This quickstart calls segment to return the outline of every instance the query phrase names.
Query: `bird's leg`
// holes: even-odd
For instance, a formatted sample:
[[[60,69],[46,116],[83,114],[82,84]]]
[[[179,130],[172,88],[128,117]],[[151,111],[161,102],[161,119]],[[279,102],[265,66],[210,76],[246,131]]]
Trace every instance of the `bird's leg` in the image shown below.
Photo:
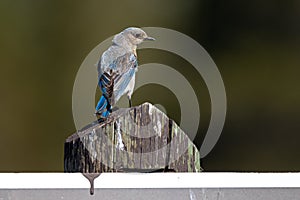
[[[132,102],[130,98],[129,101],[129,107],[132,107]]]
[[[131,98],[132,97],[128,96],[127,95],[129,103],[129,107],[132,107],[132,103]]]

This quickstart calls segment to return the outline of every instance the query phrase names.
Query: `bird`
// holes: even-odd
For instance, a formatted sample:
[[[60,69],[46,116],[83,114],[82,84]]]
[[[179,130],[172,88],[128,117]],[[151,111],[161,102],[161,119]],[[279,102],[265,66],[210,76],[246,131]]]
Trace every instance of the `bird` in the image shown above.
[[[97,65],[98,77],[98,85],[102,93],[102,95],[99,100],[97,104],[95,109],[95,113],[98,118],[98,122],[103,122],[109,115],[112,111],[112,107],[116,104],[121,97],[126,94],[129,102],[129,107],[132,107],[131,97],[133,93],[135,82],[135,74],[137,71],[138,66],[137,57],[137,52],[136,50],[138,45],[145,41],[152,41],[156,40],[152,37],[149,37],[141,28],[133,27],[129,27],[117,34],[113,37],[112,44],[101,56]]]

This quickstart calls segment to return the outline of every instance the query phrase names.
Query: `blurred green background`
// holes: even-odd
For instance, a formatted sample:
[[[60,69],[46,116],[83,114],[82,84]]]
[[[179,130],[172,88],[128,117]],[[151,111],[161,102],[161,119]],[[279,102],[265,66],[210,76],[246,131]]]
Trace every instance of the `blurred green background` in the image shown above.
[[[300,1],[259,0],[245,1],[195,0],[183,1],[179,0],[151,1],[137,0],[115,1],[71,1],[43,0],[39,1],[27,0],[10,1],[0,0],[0,65],[0,95],[0,172],[63,171],[63,148],[64,140],[75,131],[72,115],[72,89],[77,71],[84,58],[95,46],[105,39],[129,26],[150,26],[163,27],[176,30],[188,35],[200,43],[209,53],[217,65],[223,78],[227,93],[228,109],[224,130],[214,149],[202,161],[202,167],[207,171],[300,171],[300,13]],[[139,63],[158,62],[172,66],[185,75],[193,86],[199,98],[201,113],[200,129],[194,142],[200,147],[208,125],[210,116],[210,101],[206,86],[201,77],[193,72],[192,68],[185,60],[167,52],[152,50],[141,50],[139,54]],[[151,96],[152,103],[161,103],[169,110],[174,110],[168,114],[177,121],[179,119],[178,106],[175,101],[169,103],[165,100],[173,97],[166,89],[157,85],[150,85],[138,90],[133,97],[133,103],[136,105],[150,98],[148,94],[157,89],[159,98],[155,99]],[[184,64],[186,70],[182,70]]]

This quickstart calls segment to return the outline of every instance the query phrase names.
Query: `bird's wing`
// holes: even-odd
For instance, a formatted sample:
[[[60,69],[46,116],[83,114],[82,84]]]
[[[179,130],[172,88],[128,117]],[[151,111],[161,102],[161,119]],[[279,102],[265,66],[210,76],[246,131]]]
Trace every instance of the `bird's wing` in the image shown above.
[[[125,90],[134,74],[136,69],[137,64],[137,60],[135,55],[132,53],[128,53],[126,54],[116,58],[106,69],[105,71],[99,70],[100,67],[98,65],[98,75],[99,79],[98,84],[101,89],[102,93],[106,98],[110,100],[112,105],[119,100],[120,97],[124,94]]]
[[[116,73],[111,70],[112,71],[102,73],[99,79],[98,84],[101,89],[102,93],[106,98],[106,99],[110,100],[111,99],[113,95],[114,85],[114,80],[116,76]]]
[[[114,87],[113,91],[114,95],[114,102],[117,102],[119,99],[126,91],[125,91],[130,81],[134,75],[136,70],[137,65],[137,61],[136,56],[132,53],[128,53],[116,60],[117,69],[119,69],[119,72],[116,77],[114,83]]]

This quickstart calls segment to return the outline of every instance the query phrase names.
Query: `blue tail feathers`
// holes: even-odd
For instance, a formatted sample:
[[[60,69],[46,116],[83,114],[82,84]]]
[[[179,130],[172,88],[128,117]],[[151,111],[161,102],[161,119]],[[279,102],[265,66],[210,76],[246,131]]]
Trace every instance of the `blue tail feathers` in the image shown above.
[[[112,111],[111,105],[110,104],[106,97],[103,94],[97,104],[96,109],[96,114],[101,116],[103,118],[107,118],[108,116]]]

